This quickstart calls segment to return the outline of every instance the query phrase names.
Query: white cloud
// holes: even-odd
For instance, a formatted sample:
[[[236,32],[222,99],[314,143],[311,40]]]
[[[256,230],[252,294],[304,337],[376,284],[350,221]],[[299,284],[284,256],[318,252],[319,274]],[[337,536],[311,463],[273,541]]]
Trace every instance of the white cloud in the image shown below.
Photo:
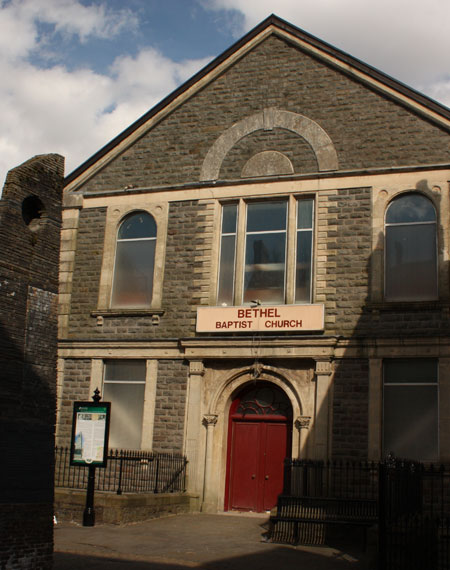
[[[151,47],[145,47],[134,56],[121,56],[103,73],[95,72],[87,66],[72,70],[61,64],[44,68],[35,63],[58,45],[62,50],[60,61],[64,58],[64,47],[102,38],[106,41],[112,40],[125,30],[133,34],[139,25],[135,15],[127,9],[112,10],[107,3],[95,0],[89,4],[80,0],[0,0],[0,190],[7,170],[14,167],[36,154],[56,152],[66,156],[66,173],[71,171],[207,63],[208,59],[174,62]],[[428,0],[428,4],[419,4],[417,0],[380,0],[376,2],[360,0],[317,0],[313,3],[300,0],[240,0],[199,0],[209,9],[225,10],[231,27],[243,20],[243,28],[234,31],[239,36],[274,11],[281,17],[422,91],[450,106],[450,76],[448,72],[448,59],[450,36],[445,30],[450,14],[450,3],[446,0]]]
[[[15,0],[8,2],[0,2],[0,101],[0,192],[7,171],[34,155],[55,152],[66,156],[66,172],[68,173],[124,129],[202,66],[207,60],[190,61],[176,63],[152,49],[145,49],[133,57],[119,57],[105,75],[86,68],[70,71],[62,64],[44,69],[30,63],[29,55],[41,53],[42,44],[38,32],[38,21],[53,25],[57,33],[77,35],[79,41],[84,41],[90,35],[97,38],[112,37],[124,26],[134,29],[135,21],[126,11],[110,12],[103,5],[85,6],[76,0]]]
[[[115,11],[107,10],[105,4],[97,4],[86,6],[77,0],[0,0],[0,54],[4,57],[20,58],[25,56],[38,47],[39,41],[37,23],[45,23],[54,27],[54,32],[64,35],[75,36],[82,42],[86,41],[89,37],[105,38],[111,38],[124,29],[136,29],[138,25],[138,20],[132,12],[126,9]]]
[[[295,25],[403,82],[430,95],[438,94],[441,101],[448,104],[450,95],[448,58],[450,51],[450,35],[447,30],[450,19],[450,1],[443,0],[355,0],[276,0],[203,0],[203,5],[213,10],[238,10],[244,17],[243,28],[238,35],[254,26],[272,13],[287,20]]]

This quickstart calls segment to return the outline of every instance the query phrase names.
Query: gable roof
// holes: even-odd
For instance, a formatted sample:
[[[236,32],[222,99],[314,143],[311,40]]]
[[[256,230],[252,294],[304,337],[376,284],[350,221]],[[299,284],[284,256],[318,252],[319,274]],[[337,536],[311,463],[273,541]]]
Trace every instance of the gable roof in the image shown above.
[[[308,52],[331,65],[367,84],[384,94],[450,131],[450,109],[387,75],[373,67],[342,51],[272,14],[234,44],[137,120],[68,175],[65,180],[66,191],[75,191],[99,170],[121,153],[167,115],[211,81],[219,74],[272,34],[276,35]]]

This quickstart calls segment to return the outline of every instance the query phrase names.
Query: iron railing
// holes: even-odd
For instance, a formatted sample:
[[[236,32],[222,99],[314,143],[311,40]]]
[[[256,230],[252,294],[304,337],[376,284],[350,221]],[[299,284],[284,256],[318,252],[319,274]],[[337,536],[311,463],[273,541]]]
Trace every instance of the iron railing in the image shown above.
[[[114,492],[120,495],[125,492],[132,493],[175,493],[184,492],[186,487],[186,467],[187,461],[184,456],[176,454],[129,450],[110,450],[107,457],[107,467],[96,469],[96,490]],[[88,467],[70,465],[70,447],[55,447],[55,486],[76,489],[86,489],[88,477]]]
[[[390,458],[380,465],[379,518],[379,570],[450,570],[450,522],[448,516],[450,512],[450,466],[416,463]]]
[[[378,478],[379,472],[378,463],[372,462],[336,461],[320,461],[293,459],[287,458],[285,462],[283,495],[310,497],[361,499],[375,500],[378,496]]]
[[[381,462],[327,461],[299,460],[286,459],[285,465],[283,494],[278,498],[277,515],[271,518],[275,526],[271,534],[280,542],[320,544],[327,541],[328,526],[334,523],[361,524],[378,523],[378,570],[450,570],[450,465],[424,464],[390,457]]]

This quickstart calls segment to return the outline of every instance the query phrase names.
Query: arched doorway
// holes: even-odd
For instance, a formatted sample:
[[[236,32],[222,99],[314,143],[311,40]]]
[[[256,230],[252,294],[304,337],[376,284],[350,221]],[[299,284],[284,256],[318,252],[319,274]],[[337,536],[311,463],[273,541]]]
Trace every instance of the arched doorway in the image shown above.
[[[291,455],[292,407],[287,395],[278,387],[270,382],[259,381],[246,386],[233,400],[229,415],[227,473],[225,500],[225,510],[240,510],[262,512],[269,510],[274,506],[283,487],[283,463],[285,458]]]

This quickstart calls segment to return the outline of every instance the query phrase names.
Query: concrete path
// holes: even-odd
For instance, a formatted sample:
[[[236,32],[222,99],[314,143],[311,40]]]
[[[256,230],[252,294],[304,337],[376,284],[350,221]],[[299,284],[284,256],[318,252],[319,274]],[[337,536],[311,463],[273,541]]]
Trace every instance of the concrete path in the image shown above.
[[[55,525],[55,559],[54,570],[116,570],[128,568],[139,570],[179,570],[190,568],[210,570],[359,570],[366,567],[360,553],[351,552],[351,548],[343,550],[324,547],[295,547],[264,542],[268,519],[266,515],[221,514],[217,515],[189,514],[156,519],[141,523],[121,526],[109,525],[98,525],[94,527],[84,527],[74,524],[64,523]]]

